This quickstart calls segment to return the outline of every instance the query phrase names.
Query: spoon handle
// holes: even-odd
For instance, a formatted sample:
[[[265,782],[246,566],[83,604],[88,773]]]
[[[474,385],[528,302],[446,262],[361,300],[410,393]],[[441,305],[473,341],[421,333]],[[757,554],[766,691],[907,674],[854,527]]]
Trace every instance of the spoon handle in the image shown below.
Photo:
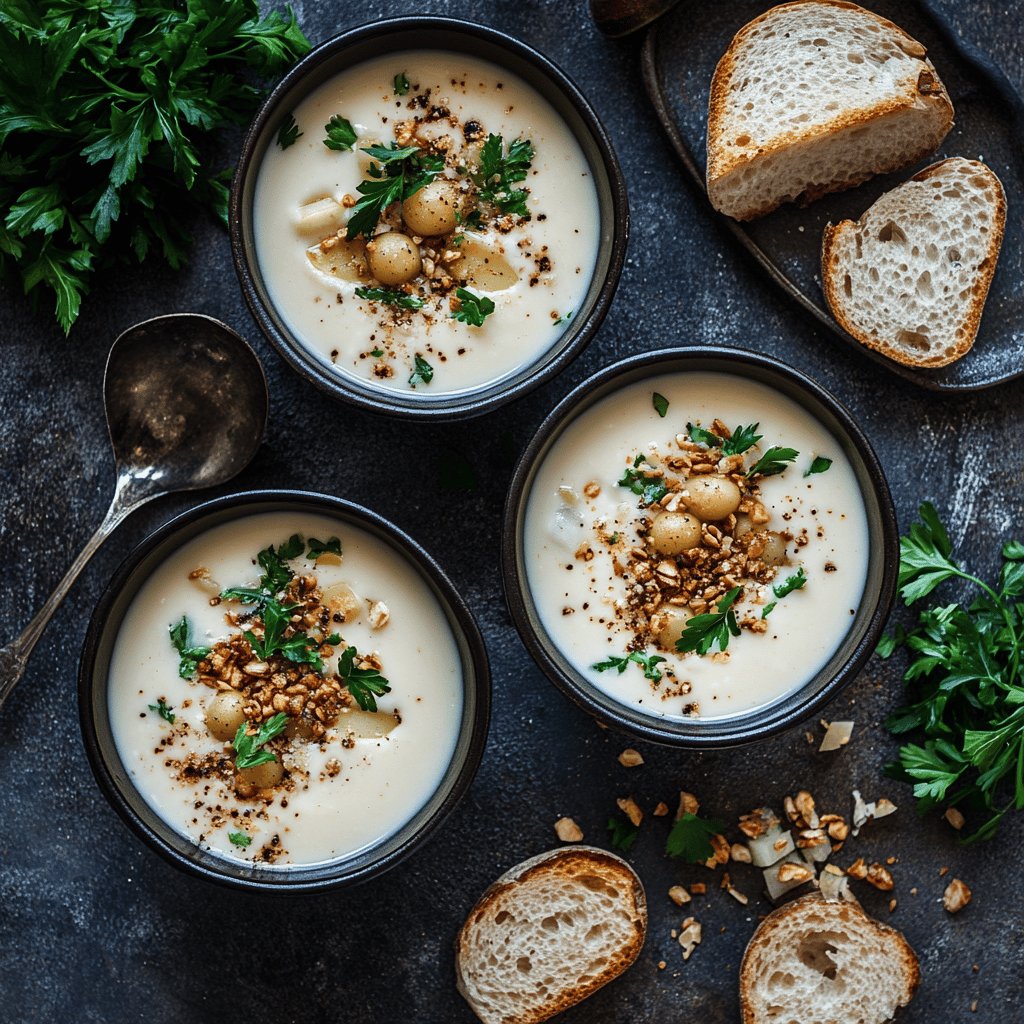
[[[19,636],[0,649],[0,708],[23,674],[33,650],[50,620],[91,557],[115,528],[137,505],[124,503],[124,487],[120,479],[117,492],[102,522],[79,554],[49,597]]]

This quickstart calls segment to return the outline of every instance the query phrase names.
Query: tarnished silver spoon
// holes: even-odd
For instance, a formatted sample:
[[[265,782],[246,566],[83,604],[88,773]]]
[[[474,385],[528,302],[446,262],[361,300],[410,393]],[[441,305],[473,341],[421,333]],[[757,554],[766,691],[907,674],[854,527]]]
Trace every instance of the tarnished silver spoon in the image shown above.
[[[17,638],[0,650],[0,706],[4,703],[23,673],[35,644],[87,562],[112,531],[132,512],[150,500],[170,493],[214,486],[235,476],[251,461],[261,443],[269,406],[266,382],[259,360],[242,338],[224,324],[206,315],[185,313],[160,316],[132,326],[116,339],[108,356],[104,379],[104,403],[117,474],[114,496],[103,521],[40,610]]]

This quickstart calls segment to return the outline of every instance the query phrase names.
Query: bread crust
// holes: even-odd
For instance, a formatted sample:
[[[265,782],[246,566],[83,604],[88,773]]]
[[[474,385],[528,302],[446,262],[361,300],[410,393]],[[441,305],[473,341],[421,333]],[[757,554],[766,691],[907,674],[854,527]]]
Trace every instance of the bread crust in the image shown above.
[[[821,263],[822,288],[831,313],[841,328],[862,344],[904,365],[916,367],[940,368],[959,360],[973,347],[998,260],[1005,231],[1007,205],[1004,188],[997,175],[986,165],[977,161],[964,161],[991,179],[996,188],[996,207],[985,256],[976,279],[971,288],[971,298],[954,351],[950,355],[942,354],[916,359],[902,349],[870,332],[858,328],[847,314],[841,297],[839,282],[842,272],[837,244],[846,232],[858,230],[861,223],[849,220],[826,225],[823,233]],[[925,181],[942,173],[951,162],[959,162],[964,158],[952,157],[933,163],[911,177],[908,181]]]
[[[741,1006],[741,1024],[764,1024],[750,1004],[750,994],[754,982],[752,960],[759,943],[765,941],[767,933],[795,918],[800,918],[807,909],[826,907],[834,909],[837,921],[845,922],[853,918],[874,932],[880,941],[894,941],[907,988],[907,997],[899,1006],[906,1006],[919,986],[921,978],[919,962],[916,954],[901,932],[872,918],[854,900],[827,900],[817,892],[793,900],[775,910],[762,921],[748,943],[741,963],[739,983]]]
[[[631,915],[633,919],[633,935],[630,942],[585,986],[563,994],[535,1012],[504,1018],[503,1024],[538,1024],[582,1001],[619,976],[635,962],[645,942],[647,925],[647,904],[642,883],[630,865],[620,857],[595,847],[580,845],[555,849],[526,860],[507,871],[488,887],[471,910],[457,936],[455,943],[456,988],[476,1013],[477,1009],[471,994],[463,970],[463,959],[467,954],[467,938],[473,928],[479,925],[487,911],[522,884],[539,875],[561,875],[571,879],[583,874],[596,875],[626,885],[631,901]]]
[[[840,113],[828,123],[804,130],[789,131],[753,153],[730,155],[719,143],[721,133],[719,126],[729,106],[729,86],[735,69],[737,54],[752,30],[786,10],[812,6],[836,8],[859,12],[911,45],[923,48],[919,42],[894,23],[847,0],[793,0],[772,8],[745,25],[737,32],[717,65],[712,79],[708,110],[706,188],[713,207],[721,209],[716,199],[723,181],[748,166],[764,162],[783,150],[829,137],[837,133],[877,122],[886,117],[906,112],[923,104],[935,121],[935,131],[926,143],[895,165],[875,168],[853,178],[842,178],[818,185],[804,193],[797,201],[806,204],[826,194],[855,186],[880,173],[887,173],[915,163],[934,151],[953,125],[953,106],[934,66],[924,57],[920,58],[934,76],[933,89],[926,93],[915,90],[864,109]],[[752,220],[765,215],[782,205],[782,201],[769,201],[759,206],[728,214],[740,221]]]

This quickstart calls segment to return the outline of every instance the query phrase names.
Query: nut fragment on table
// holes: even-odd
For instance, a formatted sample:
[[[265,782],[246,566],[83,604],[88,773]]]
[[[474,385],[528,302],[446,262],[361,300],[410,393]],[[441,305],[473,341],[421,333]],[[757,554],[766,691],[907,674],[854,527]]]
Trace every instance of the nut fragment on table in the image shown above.
[[[629,768],[640,766],[644,764],[644,759],[640,752],[632,748],[626,748],[619,754],[618,759],[619,763],[624,767]]]
[[[584,835],[578,824],[571,817],[562,817],[555,823],[554,828],[559,839],[564,842],[578,842],[582,840]]]
[[[642,821],[644,813],[632,796],[625,798],[620,798],[616,801],[618,806],[623,812],[634,826],[639,826]]]
[[[972,893],[968,886],[960,879],[954,877],[947,887],[943,895],[943,907],[950,913],[957,913],[967,905],[972,899]]]

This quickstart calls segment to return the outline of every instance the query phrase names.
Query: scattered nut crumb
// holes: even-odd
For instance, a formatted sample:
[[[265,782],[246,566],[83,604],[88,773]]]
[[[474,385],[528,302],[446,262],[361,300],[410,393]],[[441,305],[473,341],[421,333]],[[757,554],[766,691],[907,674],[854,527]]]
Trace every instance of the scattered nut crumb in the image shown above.
[[[685,887],[680,885],[674,885],[667,891],[670,898],[676,905],[681,906],[691,901],[691,895]]]
[[[683,947],[683,960],[687,961],[701,941],[702,935],[702,929],[700,923],[693,916],[684,920],[678,939],[679,944]]]
[[[627,748],[622,751],[618,757],[619,763],[624,767],[631,768],[640,766],[644,764],[644,758],[638,751],[632,748]]]
[[[951,827],[958,831],[962,829],[965,823],[965,819],[962,813],[955,807],[948,807],[943,815],[945,819]]]
[[[972,900],[972,893],[968,886],[958,878],[954,878],[947,887],[943,895],[943,907],[950,913],[956,913],[965,907]]]
[[[659,817],[666,816],[669,812],[668,805],[664,802],[659,802],[654,809],[652,813],[655,816]]]
[[[584,834],[575,820],[569,817],[562,817],[555,823],[554,828],[559,839],[563,842],[579,842],[584,838]]]
[[[643,820],[644,813],[632,796],[625,798],[620,798],[616,801],[619,808],[623,811],[634,826],[639,826]]]
[[[698,815],[700,804],[696,797],[693,794],[686,791],[680,791],[679,798],[679,803],[676,815],[676,820],[680,819],[687,813]]]

